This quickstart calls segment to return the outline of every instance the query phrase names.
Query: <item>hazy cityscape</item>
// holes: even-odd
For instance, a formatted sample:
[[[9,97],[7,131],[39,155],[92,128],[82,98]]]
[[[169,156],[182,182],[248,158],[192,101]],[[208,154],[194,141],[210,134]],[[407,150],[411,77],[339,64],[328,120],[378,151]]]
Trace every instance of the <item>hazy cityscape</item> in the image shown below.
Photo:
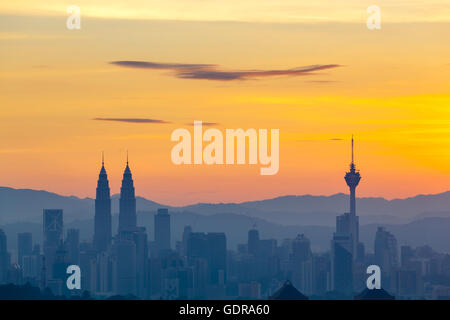
[[[43,238],[42,244],[34,240],[31,232],[19,232],[16,239],[8,239],[4,231],[0,229],[0,284],[29,285],[38,288],[52,297],[67,297],[86,296],[97,299],[116,298],[141,299],[268,299],[284,286],[291,285],[310,299],[352,299],[366,288],[367,267],[374,264],[380,266],[382,274],[382,288],[396,299],[450,299],[450,254],[437,252],[427,245],[415,247],[405,245],[399,246],[396,237],[382,225],[377,228],[373,248],[366,248],[360,240],[359,218],[357,214],[356,188],[362,179],[353,159],[353,138],[350,169],[345,175],[345,181],[349,188],[349,211],[336,217],[336,224],[328,252],[316,252],[312,250],[312,244],[307,234],[299,234],[295,237],[282,240],[267,239],[259,232],[257,224],[247,232],[247,241],[232,249],[227,241],[227,235],[223,232],[198,232],[192,225],[186,224],[182,234],[172,235],[171,212],[166,208],[159,208],[154,216],[154,231],[138,225],[135,190],[131,170],[127,159],[120,192],[118,229],[113,230],[110,188],[106,168],[103,160],[97,183],[95,203],[94,235],[92,241],[80,240],[80,230],[72,228],[64,229],[64,213],[62,209],[43,208],[42,222]],[[69,265],[79,265],[81,270],[81,290],[68,290],[66,284],[67,275],[66,270]],[[17,241],[17,254],[12,258],[7,245],[11,241]],[[171,245],[173,236],[177,244]]]

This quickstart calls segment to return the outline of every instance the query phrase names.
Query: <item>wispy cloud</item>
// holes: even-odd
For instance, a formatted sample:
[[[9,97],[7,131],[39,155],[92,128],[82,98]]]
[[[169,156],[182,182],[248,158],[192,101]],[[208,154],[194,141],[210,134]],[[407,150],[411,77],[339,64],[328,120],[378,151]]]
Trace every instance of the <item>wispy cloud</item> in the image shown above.
[[[211,68],[215,66],[210,64],[193,64],[171,63],[160,63],[156,62],[136,61],[113,61],[109,63],[119,66],[131,68],[150,69],[170,69],[174,70],[189,69],[194,69]]]
[[[328,139],[298,139],[295,141],[300,142],[317,142],[334,141],[342,141],[345,139],[339,138],[330,138]]]
[[[109,63],[119,66],[128,68],[169,70],[174,71],[175,77],[186,79],[197,79],[221,81],[244,80],[278,76],[306,76],[315,74],[319,71],[340,67],[340,65],[336,64],[313,65],[288,69],[256,70],[241,70],[233,71],[221,70],[217,65],[207,64],[194,64],[172,63],[164,63],[140,61],[114,61]]]
[[[221,124],[214,122],[203,122],[202,120],[202,126],[217,126]],[[194,126],[194,123],[187,123],[187,125]]]
[[[163,120],[154,119],[142,118],[95,118],[91,120],[102,121],[114,121],[118,122],[135,123],[151,123],[160,124],[171,123]]]

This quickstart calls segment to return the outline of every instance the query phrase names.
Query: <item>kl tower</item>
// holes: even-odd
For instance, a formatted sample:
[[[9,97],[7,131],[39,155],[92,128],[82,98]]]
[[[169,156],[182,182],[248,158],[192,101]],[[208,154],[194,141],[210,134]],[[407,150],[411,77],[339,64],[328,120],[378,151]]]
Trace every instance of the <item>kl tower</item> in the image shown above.
[[[360,173],[356,170],[354,162],[354,141],[352,135],[351,146],[351,158],[350,171],[345,174],[345,180],[350,190],[350,211],[349,222],[350,232],[352,236],[353,257],[355,258],[358,245],[359,241],[359,220],[356,214],[356,188],[359,183],[361,178]]]
[[[356,209],[355,202],[356,198],[355,191],[360,181],[361,177],[359,172],[355,170],[354,157],[354,142],[353,137],[352,135],[351,146],[351,158],[350,171],[346,173],[345,178],[345,180],[350,190],[350,214],[354,216],[356,216]]]

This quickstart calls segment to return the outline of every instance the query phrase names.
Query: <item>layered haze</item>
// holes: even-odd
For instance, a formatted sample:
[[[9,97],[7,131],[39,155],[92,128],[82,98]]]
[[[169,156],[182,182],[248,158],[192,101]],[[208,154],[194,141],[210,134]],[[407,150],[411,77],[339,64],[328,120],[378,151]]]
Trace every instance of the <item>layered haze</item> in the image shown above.
[[[171,218],[171,240],[174,245],[180,238],[185,226],[189,225],[197,232],[226,232],[228,248],[235,248],[238,243],[247,243],[247,231],[256,226],[263,239],[271,238],[276,239],[281,243],[285,238],[293,238],[298,234],[303,233],[311,240],[313,251],[327,251],[335,228],[336,215],[342,213],[348,205],[348,195],[337,194],[332,196],[290,196],[253,202],[221,204],[200,204],[184,207],[169,207]],[[360,229],[361,239],[369,252],[372,250],[377,226],[384,226],[396,236],[400,245],[406,244],[416,246],[429,245],[440,252],[450,252],[450,209],[450,192],[433,195],[422,195],[406,199],[387,200],[380,198],[359,198],[357,202],[361,225]],[[64,212],[64,229],[75,228],[80,230],[81,241],[91,241],[93,234],[94,200],[88,198],[66,197],[44,191],[20,190],[2,187],[0,191],[0,227],[7,233],[9,248],[14,251],[17,244],[15,240],[18,232],[32,232],[34,241],[38,243],[42,241],[42,208],[62,208]],[[154,215],[157,208],[167,207],[138,196],[137,200],[138,218],[138,225],[145,227],[151,241],[154,236]],[[114,195],[112,200],[113,222],[113,232],[118,228],[118,195]]]

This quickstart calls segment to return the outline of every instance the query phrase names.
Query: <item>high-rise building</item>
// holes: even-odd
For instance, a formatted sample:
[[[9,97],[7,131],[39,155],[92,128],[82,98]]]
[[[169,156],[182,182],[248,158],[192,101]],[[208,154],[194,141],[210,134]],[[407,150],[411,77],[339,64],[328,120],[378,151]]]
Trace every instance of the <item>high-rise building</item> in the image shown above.
[[[1,228],[0,231],[0,284],[6,283],[7,279],[7,274],[10,264],[10,256],[7,250],[7,238],[5,233]]]
[[[208,263],[206,258],[200,258],[195,258],[192,264],[193,266],[193,282],[194,292],[193,296],[197,299],[204,299],[206,296],[206,289],[208,282]]]
[[[136,247],[136,284],[137,295],[142,298],[149,298],[148,277],[148,242],[147,235],[145,227],[138,227],[136,231],[133,233],[133,237]]]
[[[331,263],[330,259],[330,255],[328,254],[317,254],[313,256],[313,294],[318,295],[323,295],[329,290],[330,286],[329,280],[330,274],[330,267]]]
[[[155,258],[151,258],[149,259],[148,268],[149,286],[150,296],[152,299],[161,297],[160,296],[162,281],[162,266],[161,259]]]
[[[154,217],[154,227],[155,243],[158,251],[170,250],[171,246],[170,243],[171,235],[170,220],[170,216],[168,213],[168,209],[157,209],[157,213]]]
[[[339,243],[342,245],[345,240],[349,242],[343,246],[347,248],[352,256],[352,260],[356,260],[356,256],[358,251],[358,246],[355,247],[355,243],[354,239],[358,237],[359,221],[358,217],[354,216],[350,213],[345,213],[336,217],[336,231],[334,234],[334,238],[339,239]]]
[[[332,285],[332,289],[340,293],[348,295],[352,294],[353,290],[353,260],[351,250],[351,242],[348,236],[344,235],[340,236],[335,234],[332,241],[331,252],[332,257],[331,262]]]
[[[113,286],[114,266],[115,265],[114,256],[109,253],[111,252],[102,252],[96,253],[95,260],[95,267],[96,293],[103,295],[112,295],[114,294],[113,290]]]
[[[187,240],[187,256],[188,264],[194,266],[198,263],[199,259],[205,259],[207,262],[207,279],[209,284],[216,285],[225,285],[227,278],[227,252],[226,235],[223,233],[213,233],[191,232]]]
[[[192,227],[188,225],[187,227],[186,225],[183,231],[182,240],[182,255],[185,256],[187,255],[187,249],[188,241],[189,237],[192,232]]]
[[[119,211],[119,233],[122,231],[134,231],[137,225],[136,208],[135,188],[134,187],[131,171],[129,167],[128,156],[127,156],[126,167],[123,174],[123,178],[121,187]]]
[[[56,283],[60,282],[61,291],[58,293],[54,293],[57,294],[68,293],[68,288],[67,290],[66,282],[68,275],[66,271],[69,264],[67,260],[67,252],[64,245],[62,243],[56,251],[55,260],[52,267],[52,280]]]
[[[308,260],[312,257],[312,253],[310,245],[310,241],[304,234],[300,234],[293,240],[292,245],[292,256],[295,263],[298,263],[303,262]]]
[[[115,256],[114,277],[114,284],[113,289],[117,294],[126,295],[130,294],[135,295],[137,294],[136,281],[137,276],[136,253],[136,245],[131,232],[122,231],[114,240],[113,251]]]
[[[97,274],[97,257],[101,255],[102,253],[99,254],[96,250],[93,249],[90,243],[81,242],[80,246],[79,265],[82,271],[81,274],[81,286],[82,290],[86,290],[90,292],[94,292],[99,291],[97,285],[98,281]]]
[[[45,260],[45,266],[47,280],[52,278],[53,265],[56,261],[56,254],[60,247],[63,243],[63,209],[43,209],[43,245]]]
[[[105,251],[111,244],[112,237],[111,222],[111,204],[110,191],[108,179],[106,171],[104,165],[104,160],[102,155],[102,166],[100,171],[96,189],[95,210],[94,243],[94,247],[98,252]]]
[[[265,258],[270,257],[276,255],[277,245],[277,240],[275,239],[260,239],[259,242],[258,255],[261,257]]]
[[[23,267],[23,257],[26,256],[31,255],[33,250],[32,243],[32,234],[28,232],[24,233],[18,233],[18,259],[17,261],[19,265]]]
[[[41,274],[42,264],[42,257],[40,253],[40,244],[35,244],[30,254],[22,256],[22,272],[24,283],[28,282],[34,285],[39,285],[39,279]]]
[[[393,286],[392,291],[401,299],[412,299],[420,297],[423,293],[423,283],[422,278],[417,270],[406,268],[401,268],[394,271],[393,278]]]
[[[39,277],[39,273],[41,268],[41,257],[42,256],[33,254],[31,255],[24,255],[22,258],[22,265],[23,279],[27,282],[32,282],[36,283],[36,281]]]
[[[80,253],[79,244],[79,229],[68,229],[66,238],[65,243],[65,247],[67,251],[67,259],[70,264],[74,264],[78,265],[79,261],[79,251]]]
[[[312,265],[313,267],[312,253],[310,245],[310,240],[302,234],[300,234],[293,240],[292,245],[292,263],[293,267],[292,274],[294,286],[296,286],[301,291],[308,295],[312,294],[313,286],[313,272]]]
[[[37,243],[32,249],[31,253],[22,256],[22,272],[24,283],[28,282],[32,284],[39,285],[38,282],[39,277],[42,266],[42,257],[40,254],[40,247]]]
[[[257,229],[254,228],[248,231],[248,253],[252,255],[257,256],[258,255],[259,247],[259,233]]]
[[[378,227],[375,238],[374,249],[375,258],[375,262],[381,269],[382,283],[383,287],[388,290],[392,289],[391,285],[392,277],[395,271],[399,267],[398,258],[397,240],[391,233],[387,231],[382,227]]]
[[[406,245],[401,247],[401,267],[406,268],[410,266],[411,261],[414,256],[414,250],[409,246]]]
[[[259,277],[269,277],[273,275],[278,273],[280,265],[279,262],[279,258],[277,255],[277,251],[278,245],[276,239],[260,239],[258,243],[258,254],[255,260],[257,264],[256,275]]]
[[[216,285],[223,285],[226,283],[227,273],[226,275],[227,267],[227,250],[226,237],[225,233],[208,233],[206,237],[208,244],[208,253],[209,275],[209,280],[211,284]]]
[[[187,255],[189,263],[193,258],[204,257],[202,258],[207,258],[208,252],[208,245],[206,237],[206,234],[202,232],[190,232],[189,236],[187,240]]]

